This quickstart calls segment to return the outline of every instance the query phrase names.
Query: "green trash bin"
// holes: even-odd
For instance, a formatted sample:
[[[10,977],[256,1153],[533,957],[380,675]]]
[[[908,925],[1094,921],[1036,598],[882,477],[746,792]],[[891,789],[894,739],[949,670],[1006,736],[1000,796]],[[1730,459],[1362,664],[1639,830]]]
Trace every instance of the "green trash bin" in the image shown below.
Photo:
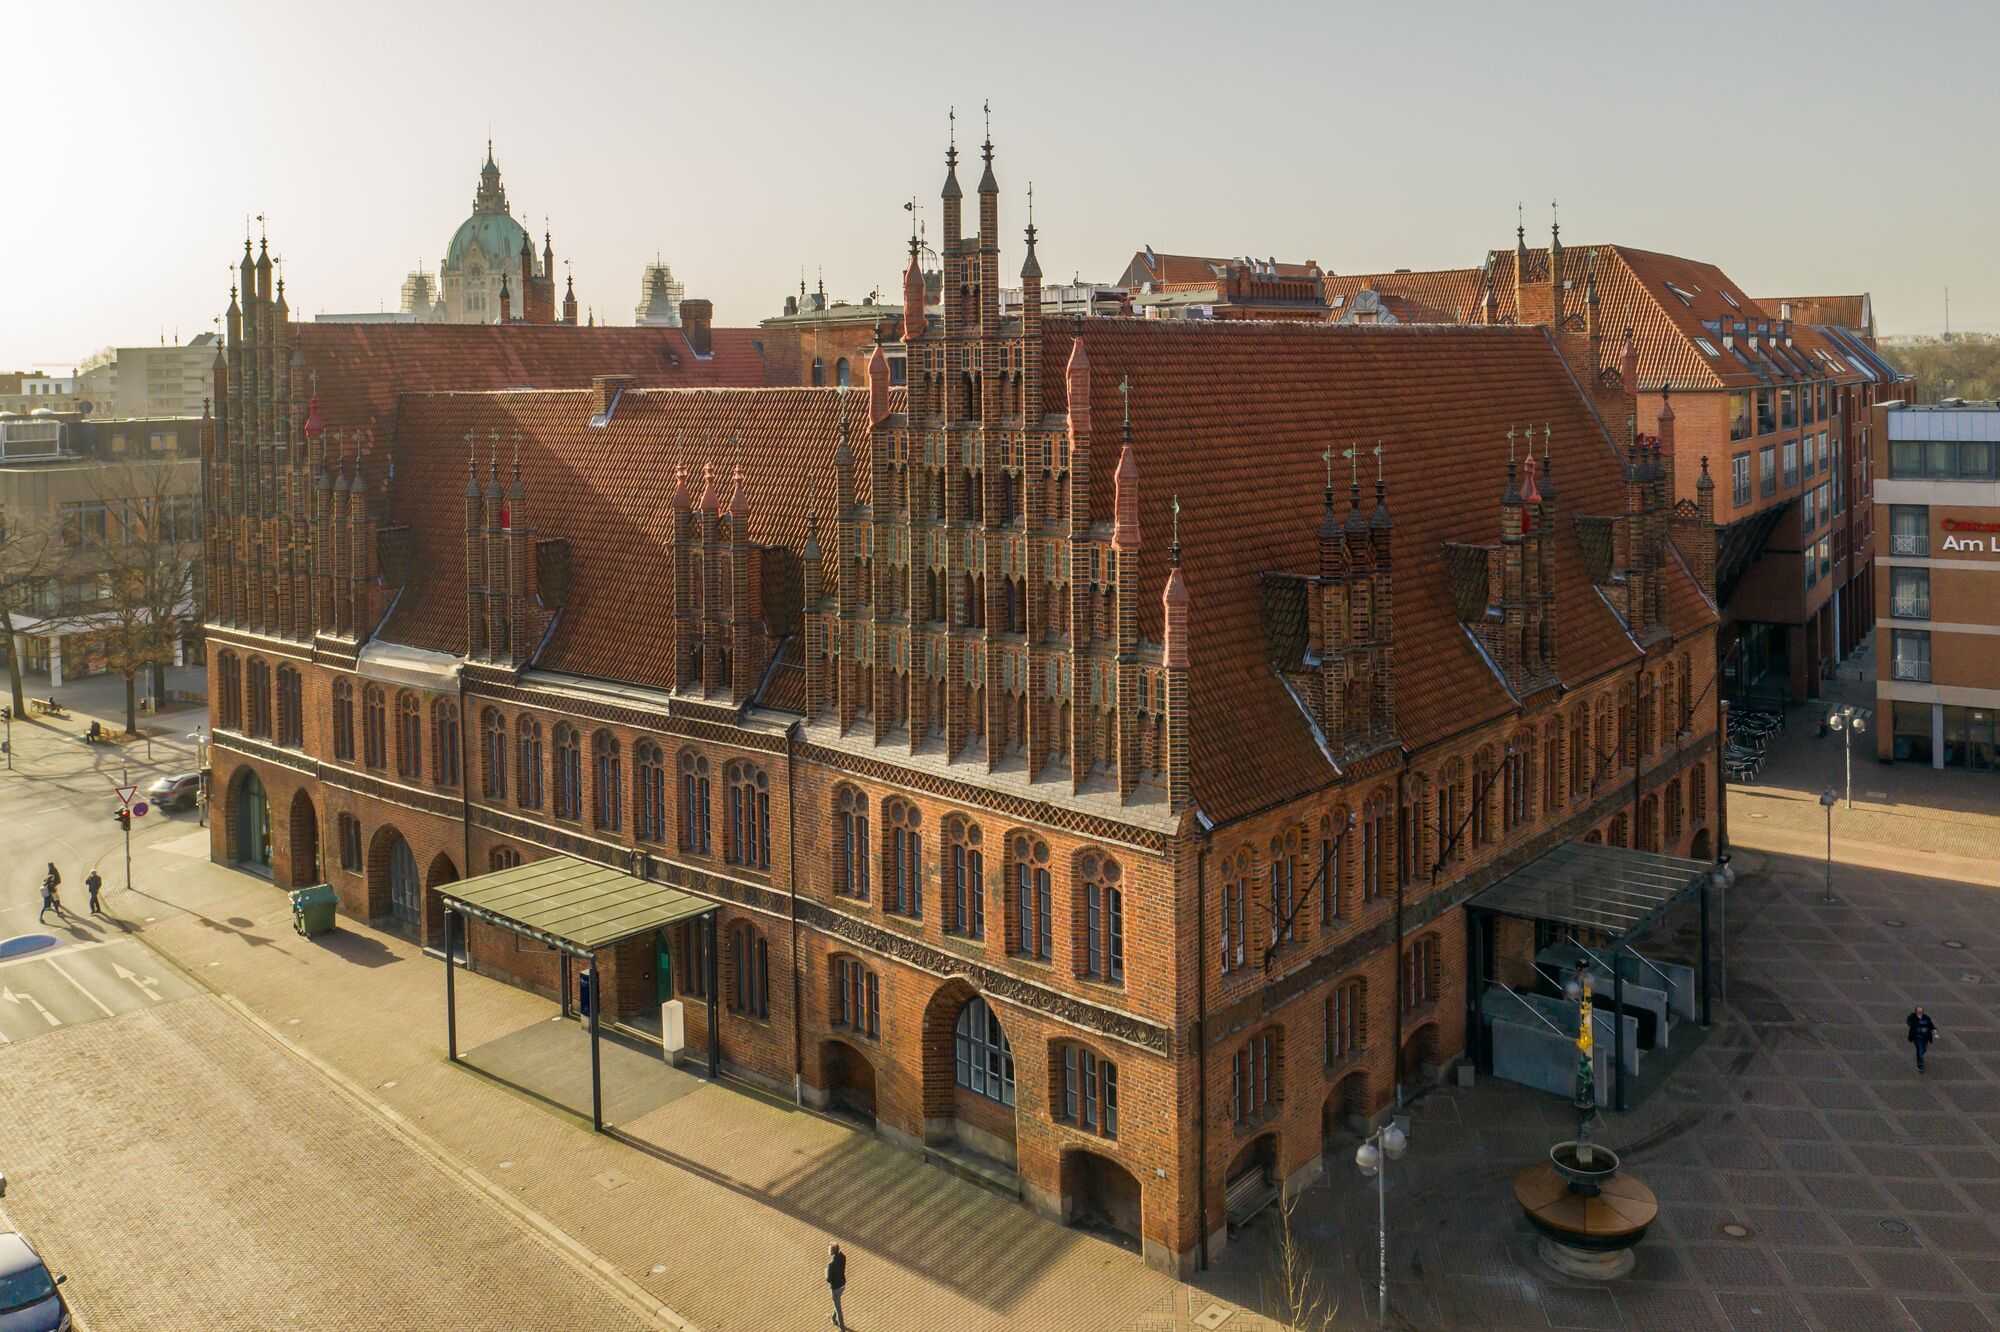
[[[291,891],[290,896],[293,908],[295,929],[303,936],[309,937],[336,929],[337,896],[329,884],[321,884]]]

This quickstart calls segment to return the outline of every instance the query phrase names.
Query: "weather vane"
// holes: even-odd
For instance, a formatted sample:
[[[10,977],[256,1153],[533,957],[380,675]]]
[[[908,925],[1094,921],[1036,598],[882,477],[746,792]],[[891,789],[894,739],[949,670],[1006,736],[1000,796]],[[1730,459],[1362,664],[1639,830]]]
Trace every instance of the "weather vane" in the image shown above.
[[[1505,435],[1509,448],[1509,460],[1510,464],[1514,463],[1515,457],[1516,428],[1511,424]]]
[[[1331,492],[1333,485],[1332,468],[1333,452],[1330,443],[1320,456],[1326,468],[1326,489]]]
[[[1121,377],[1119,388],[1123,402],[1123,424],[1129,430],[1131,422],[1130,413],[1130,389],[1129,376]]]
[[[1378,440],[1378,443],[1372,451],[1377,463],[1377,481],[1380,482],[1383,478],[1383,458],[1385,447],[1382,441]]]
[[[1351,471],[1351,483],[1358,486],[1358,447],[1350,447],[1342,452],[1341,456],[1350,461]]]
[[[1171,520],[1172,545],[1177,553],[1179,545],[1178,534],[1178,523],[1181,510],[1181,506],[1177,492],[1172,496],[1171,505],[1172,522]]]

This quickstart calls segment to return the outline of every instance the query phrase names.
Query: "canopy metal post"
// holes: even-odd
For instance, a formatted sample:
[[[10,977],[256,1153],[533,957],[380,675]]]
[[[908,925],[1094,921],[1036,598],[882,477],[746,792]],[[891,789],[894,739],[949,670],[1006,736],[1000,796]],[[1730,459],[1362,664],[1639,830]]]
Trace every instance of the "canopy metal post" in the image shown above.
[[[454,1063],[457,1059],[455,996],[454,936],[458,913],[447,907],[444,912],[444,924],[445,946],[443,951],[446,976],[448,1059]]]
[[[718,1031],[721,1006],[719,993],[716,921],[716,912],[710,911],[704,915],[702,926],[706,942],[705,981],[708,1003],[708,1077],[712,1080],[719,1078],[719,1044]]]
[[[572,1015],[571,992],[571,960],[568,952],[559,950],[559,996],[562,1018],[568,1018]]]
[[[1610,958],[1613,974],[1613,1014],[1615,1038],[1614,1086],[1615,1092],[1615,1108],[1621,1112],[1627,1111],[1626,1040],[1624,1023],[1622,949],[1613,949]]]
[[[1491,917],[1486,913],[1468,911],[1467,941],[1470,955],[1468,968],[1471,980],[1467,997],[1467,1021],[1474,1066],[1481,1073],[1489,1071],[1485,1039],[1486,1029],[1481,1006],[1487,983],[1486,969],[1487,939],[1491,926]]]
[[[1701,1025],[1705,1028],[1711,1026],[1711,989],[1710,883],[1707,876],[1702,877],[1699,887],[1699,967],[1700,972],[1699,1017]]]
[[[600,1015],[603,1001],[599,986],[599,971],[594,950],[585,974],[589,983],[589,1025],[590,1037],[593,1129],[601,1133],[604,1127],[602,1105],[600,1038]]]

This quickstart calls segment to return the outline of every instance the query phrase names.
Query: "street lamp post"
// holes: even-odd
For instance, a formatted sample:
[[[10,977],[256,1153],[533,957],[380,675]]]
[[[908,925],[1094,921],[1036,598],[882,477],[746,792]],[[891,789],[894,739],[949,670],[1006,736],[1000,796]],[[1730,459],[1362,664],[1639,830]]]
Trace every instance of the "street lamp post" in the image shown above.
[[[205,754],[207,740],[202,727],[198,726],[196,730],[187,737],[196,744],[197,768],[197,784],[198,826],[205,827],[208,798],[207,788],[208,778]]]
[[[1866,732],[1870,710],[1849,704],[1834,708],[1825,719],[1828,728],[1842,733],[1845,752],[1846,802],[1849,809],[1853,809],[1852,790],[1852,736]]]
[[[1826,810],[1826,852],[1824,902],[1829,905],[1835,903],[1831,883],[1831,824],[1832,812],[1839,800],[1833,787],[1829,787],[1820,795],[1819,802]]]
[[[1386,1326],[1388,1291],[1388,1274],[1386,1252],[1386,1169],[1387,1161],[1400,1159],[1408,1148],[1407,1128],[1397,1119],[1393,1119],[1367,1138],[1356,1150],[1355,1159],[1357,1166],[1364,1177],[1374,1177],[1378,1186],[1378,1324]]]

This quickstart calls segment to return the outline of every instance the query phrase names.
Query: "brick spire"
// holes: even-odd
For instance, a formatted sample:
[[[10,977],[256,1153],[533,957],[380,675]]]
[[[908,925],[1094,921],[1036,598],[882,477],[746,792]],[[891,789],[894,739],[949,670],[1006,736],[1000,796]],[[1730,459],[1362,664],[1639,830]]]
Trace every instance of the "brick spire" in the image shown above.
[[[1132,440],[1132,431],[1129,407],[1129,379],[1121,380],[1120,389],[1125,399],[1121,454],[1114,476],[1115,489],[1113,547],[1121,551],[1136,550],[1140,543],[1138,471]]]

